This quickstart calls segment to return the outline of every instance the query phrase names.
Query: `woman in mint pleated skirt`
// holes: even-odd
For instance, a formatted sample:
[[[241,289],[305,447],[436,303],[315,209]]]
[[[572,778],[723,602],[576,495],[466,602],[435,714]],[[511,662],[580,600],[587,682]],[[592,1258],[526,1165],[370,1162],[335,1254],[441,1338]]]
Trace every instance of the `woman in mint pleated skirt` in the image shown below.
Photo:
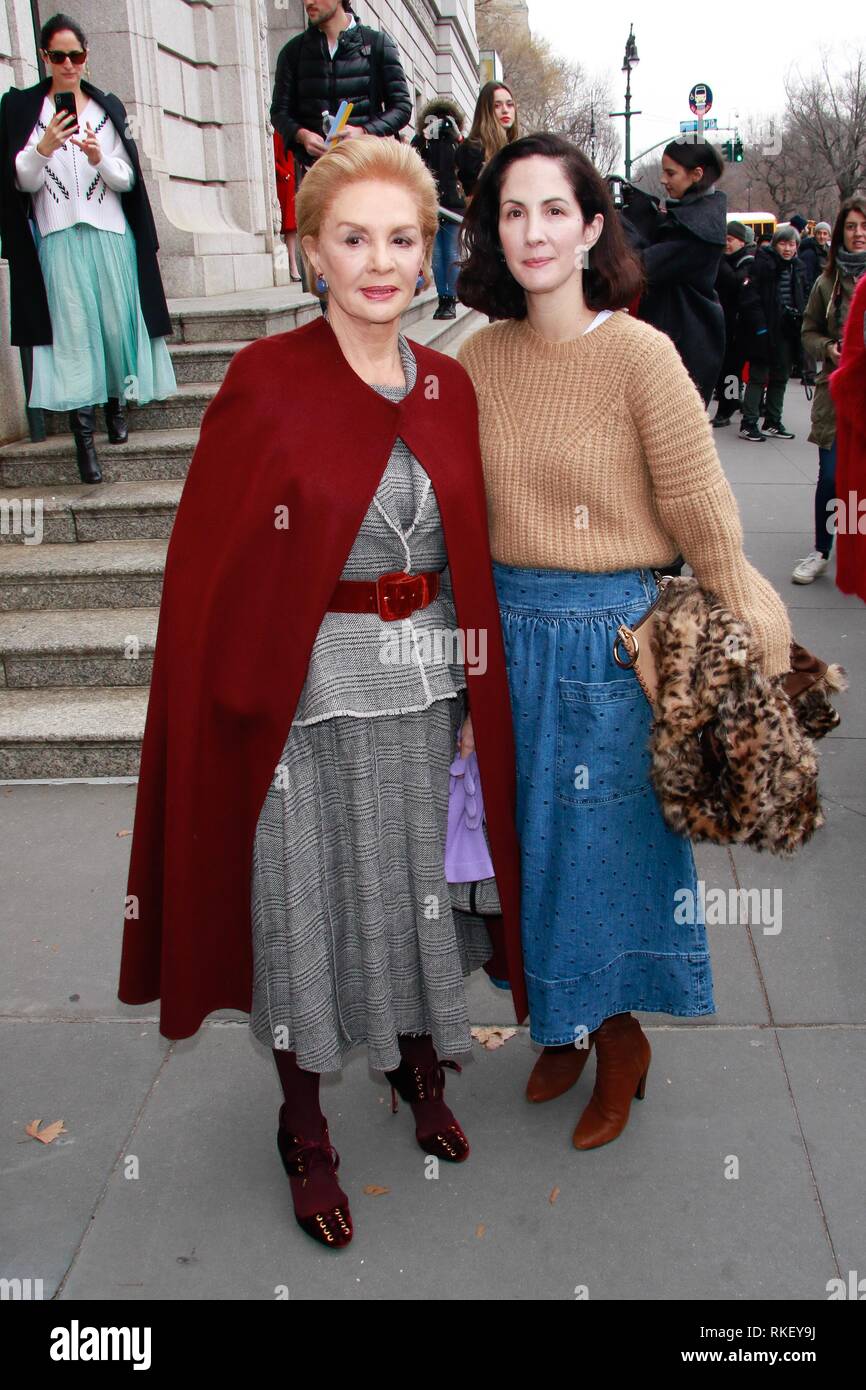
[[[38,238],[38,253],[51,314],[54,342],[33,347],[32,385],[28,405],[56,411],[69,411],[97,402],[134,400],[138,404],[168,397],[178,388],[165,337],[150,338],[144,318],[138,291],[135,237],[128,223],[123,234],[80,223]]]
[[[109,443],[127,442],[126,402],[141,404],[170,396],[178,389],[166,339],[172,329],[156,257],[159,242],[128,117],[120,100],[80,77],[87,59],[87,39],[79,23],[65,15],[56,15],[42,26],[39,45],[50,76],[29,88],[6,92],[0,104],[0,226],[11,272],[11,342],[30,351],[23,356],[29,407],[68,413],[82,482],[95,483],[102,479],[94,446],[95,404],[104,403]]]

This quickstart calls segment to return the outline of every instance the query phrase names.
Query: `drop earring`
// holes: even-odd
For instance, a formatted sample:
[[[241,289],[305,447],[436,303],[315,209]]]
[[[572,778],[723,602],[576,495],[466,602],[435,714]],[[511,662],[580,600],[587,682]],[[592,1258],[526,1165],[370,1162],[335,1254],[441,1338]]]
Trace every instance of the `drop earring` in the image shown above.
[[[316,275],[315,283],[315,287],[319,294],[324,294],[328,289],[328,282],[319,270]]]
[[[424,278],[423,270],[419,270],[419,272],[416,281],[416,288],[420,289],[424,288],[425,279]]]

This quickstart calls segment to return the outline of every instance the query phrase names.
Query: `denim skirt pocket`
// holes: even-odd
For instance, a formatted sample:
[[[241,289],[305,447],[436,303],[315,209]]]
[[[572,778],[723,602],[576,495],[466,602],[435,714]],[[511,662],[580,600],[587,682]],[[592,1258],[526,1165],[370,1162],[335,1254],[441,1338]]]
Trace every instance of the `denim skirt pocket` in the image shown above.
[[[636,678],[632,674],[627,677],[590,683],[562,678],[558,682],[555,797],[562,803],[581,808],[605,806],[648,791],[650,762],[648,748],[651,714],[646,698]]]

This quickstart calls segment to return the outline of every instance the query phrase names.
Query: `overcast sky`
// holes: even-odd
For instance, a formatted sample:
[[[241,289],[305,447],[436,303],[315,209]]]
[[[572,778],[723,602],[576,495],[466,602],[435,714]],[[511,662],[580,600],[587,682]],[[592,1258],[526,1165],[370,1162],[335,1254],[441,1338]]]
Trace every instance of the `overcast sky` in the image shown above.
[[[706,83],[713,91],[712,115],[723,125],[734,124],[737,111],[742,125],[749,115],[761,116],[784,108],[784,73],[795,65],[806,75],[820,62],[819,45],[826,42],[842,66],[844,53],[866,45],[866,5],[849,0],[755,0],[729,4],[677,4],[665,0],[528,0],[532,35],[549,40],[558,53],[580,62],[589,72],[609,76],[615,97],[611,110],[623,110],[625,76],[621,70],[629,23],[633,22],[640,61],[632,74],[632,107],[643,112],[632,121],[632,157],[661,139],[678,132],[680,120],[693,119],[688,106],[689,89],[696,83]],[[622,140],[625,121],[615,122]]]

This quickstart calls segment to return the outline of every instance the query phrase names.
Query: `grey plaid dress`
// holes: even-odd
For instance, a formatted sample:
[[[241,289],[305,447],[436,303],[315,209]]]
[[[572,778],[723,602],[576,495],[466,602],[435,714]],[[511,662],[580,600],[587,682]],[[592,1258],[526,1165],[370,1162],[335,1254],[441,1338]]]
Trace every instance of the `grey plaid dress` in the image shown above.
[[[409,619],[386,622],[374,614],[325,614],[311,655],[304,689],[256,826],[252,866],[253,996],[249,1027],[260,1043],[293,1051],[303,1070],[336,1072],[350,1049],[366,1042],[370,1066],[385,1071],[400,1065],[397,1033],[429,1033],[440,1056],[472,1049],[463,978],[490,958],[493,948],[483,920],[452,908],[444,868],[450,765],[457,752],[456,736],[466,712],[464,667],[433,641],[433,633],[456,625],[440,515],[428,474],[398,437],[341,576],[370,579],[387,570],[442,571],[440,596]],[[417,363],[402,334],[398,342],[406,378],[405,387],[373,387],[395,402],[414,386]],[[400,636],[404,660],[386,659],[386,647]]]

